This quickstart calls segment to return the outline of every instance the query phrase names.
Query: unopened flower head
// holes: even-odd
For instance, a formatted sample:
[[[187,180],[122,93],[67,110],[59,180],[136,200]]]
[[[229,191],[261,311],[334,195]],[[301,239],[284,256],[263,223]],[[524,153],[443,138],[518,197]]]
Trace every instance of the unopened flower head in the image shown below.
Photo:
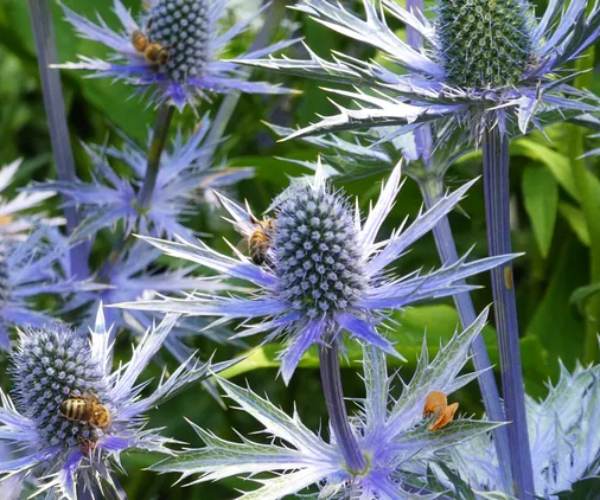
[[[598,106],[598,98],[590,93],[578,90],[567,83],[575,74],[569,67],[600,35],[600,4],[596,3],[590,8],[582,0],[558,0],[550,2],[542,18],[536,22],[532,7],[526,0],[437,0],[434,20],[430,20],[421,12],[407,10],[395,0],[362,0],[365,16],[353,12],[344,3],[327,0],[301,0],[296,7],[327,27],[373,47],[391,62],[384,66],[376,60],[365,61],[339,52],[332,61],[325,60],[309,49],[309,60],[279,59],[269,58],[246,62],[254,65],[354,86],[352,90],[329,89],[330,92],[353,99],[354,106],[337,105],[339,113],[296,132],[289,137],[345,130],[362,130],[374,127],[396,127],[395,136],[411,131],[424,123],[438,122],[440,129],[457,127],[467,129],[475,142],[485,133],[496,126],[503,133],[527,132],[532,126],[539,127],[558,116],[577,116]],[[423,51],[412,47],[397,35],[387,22],[387,16],[404,24],[424,39]]]
[[[21,331],[17,346],[12,356],[13,400],[1,390],[0,439],[9,447],[10,457],[0,459],[0,473],[5,477],[17,476],[24,480],[34,478],[39,492],[48,490],[60,497],[74,500],[85,491],[93,496],[114,486],[111,467],[119,464],[119,454],[129,449],[169,453],[168,445],[171,441],[145,426],[144,413],[182,386],[200,378],[209,368],[188,358],[169,377],[163,376],[156,389],[147,395],[140,394],[145,384],[136,380],[162,345],[176,321],[176,316],[167,316],[160,324],[149,329],[134,349],[131,359],[112,373],[113,345],[100,308],[91,335],[83,335],[55,323],[41,328],[28,328]]]
[[[516,85],[524,75],[531,61],[532,55],[532,44],[527,7],[522,0],[440,0],[437,7],[438,13],[436,24],[439,41],[438,57],[444,66],[448,83],[456,87],[479,89],[492,89]]]
[[[273,220],[268,225],[258,220],[250,210],[223,196],[221,200],[236,227],[252,245],[258,232],[262,257],[257,260],[235,250],[235,257],[220,254],[202,243],[195,245],[183,240],[176,242],[147,238],[148,241],[168,254],[202,265],[230,277],[249,281],[255,287],[249,295],[219,296],[203,293],[190,293],[185,297],[124,303],[121,307],[154,311],[176,312],[192,316],[215,316],[225,320],[242,320],[244,327],[239,336],[264,333],[267,342],[283,335],[288,345],[282,353],[281,372],[285,382],[289,381],[302,356],[310,346],[328,342],[345,331],[358,340],[399,356],[393,345],[377,330],[387,312],[427,298],[445,297],[472,287],[461,282],[464,278],[492,268],[514,257],[502,256],[469,262],[464,259],[427,274],[416,272],[402,278],[386,272],[386,268],[445,216],[466,193],[472,182],[444,197],[428,211],[421,213],[413,223],[394,232],[388,240],[377,241],[377,235],[400,190],[400,166],[394,169],[377,202],[363,224],[358,208],[352,209],[346,197],[328,184],[323,168],[319,165],[314,177],[295,180],[272,204]]]
[[[247,28],[260,13],[243,20],[222,34],[219,28],[227,8],[227,0],[151,0],[146,11],[136,20],[120,0],[114,0],[114,10],[123,27],[118,31],[112,30],[102,21],[97,25],[63,6],[68,20],[82,36],[104,44],[116,52],[116,57],[108,61],[93,59],[81,56],[79,62],[64,64],[65,68],[89,70],[98,76],[124,80],[143,90],[150,89],[155,103],[170,103],[181,109],[212,92],[225,93],[236,91],[255,93],[285,93],[289,91],[281,87],[260,82],[248,82],[236,63],[219,59],[219,55],[232,39]],[[286,46],[291,42],[282,42],[241,55],[240,59],[263,56]]]

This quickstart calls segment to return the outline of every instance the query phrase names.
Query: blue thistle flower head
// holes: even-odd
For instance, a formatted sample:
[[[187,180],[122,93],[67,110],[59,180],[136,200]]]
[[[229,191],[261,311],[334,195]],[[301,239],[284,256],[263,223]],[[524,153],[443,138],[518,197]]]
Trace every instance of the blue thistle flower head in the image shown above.
[[[265,333],[264,342],[282,337],[288,341],[281,355],[281,372],[285,382],[289,381],[303,354],[313,345],[327,342],[346,331],[355,339],[394,355],[399,355],[391,343],[377,330],[388,312],[422,300],[443,297],[474,288],[461,280],[509,261],[515,256],[509,255],[467,262],[465,258],[429,273],[415,272],[403,277],[395,276],[386,269],[416,241],[432,229],[465,195],[472,182],[444,197],[428,211],[420,213],[414,222],[393,232],[389,239],[377,242],[377,235],[400,189],[400,166],[394,169],[378,200],[363,223],[358,208],[352,209],[345,195],[329,186],[321,164],[313,177],[296,181],[273,202],[271,209],[273,217],[261,222],[246,208],[223,196],[221,200],[236,227],[252,246],[258,232],[262,258],[258,261],[234,248],[234,257],[219,253],[201,242],[196,245],[182,239],[175,242],[146,238],[152,244],[171,256],[190,261],[218,272],[222,278],[244,279],[253,285],[246,296],[232,290],[229,296],[188,292],[183,299],[178,297],[122,303],[118,306],[131,309],[180,313],[189,316],[218,317],[221,321],[242,320],[243,328],[238,337]]]
[[[258,488],[239,497],[272,500],[319,489],[319,498],[359,498],[367,500],[431,497],[432,491],[427,479],[428,468],[437,462],[449,462],[448,454],[453,448],[493,429],[500,424],[461,417],[457,413],[454,420],[434,431],[432,425],[437,417],[424,416],[424,408],[433,390],[449,395],[476,378],[478,373],[458,374],[469,359],[468,353],[471,340],[482,331],[487,316],[487,310],[465,331],[455,335],[430,362],[425,346],[412,379],[407,383],[401,382],[402,391],[399,397],[392,396],[397,380],[388,374],[385,354],[370,345],[364,348],[363,376],[365,384],[365,397],[357,401],[361,410],[350,420],[367,465],[363,471],[351,471],[347,469],[336,435],[327,441],[303,424],[298,414],[289,416],[269,401],[224,379],[218,381],[225,394],[244,411],[260,422],[270,439],[268,443],[261,443],[244,438],[242,442],[230,442],[194,425],[196,431],[205,444],[202,448],[183,452],[156,465],[152,469],[162,472],[179,472],[185,478],[196,475],[194,482],[215,480],[240,475],[258,483]]]
[[[147,159],[146,151],[127,138],[122,149],[100,146],[86,146],[86,150],[94,166],[92,182],[86,183],[78,180],[73,182],[57,181],[36,185],[34,189],[41,191],[60,192],[66,199],[65,204],[80,207],[85,217],[71,238],[76,241],[94,237],[99,230],[112,227],[118,222],[123,222],[127,234],[131,233],[134,229],[143,234],[173,238],[177,235],[191,239],[193,235],[180,221],[192,214],[203,194],[210,193],[213,189],[226,187],[252,175],[253,171],[247,168],[211,168],[213,145],[206,138],[211,125],[208,118],[204,118],[194,133],[185,141],[180,130],[176,135],[170,149],[165,151],[161,158],[161,163],[156,186],[146,208],[142,208],[139,202],[139,192],[145,176]],[[120,177],[111,166],[112,161],[121,161],[130,171],[132,176]]]
[[[15,401],[0,390],[2,405],[0,409],[0,439],[8,448],[9,456],[0,459],[0,475],[35,480],[39,492],[49,490],[61,498],[75,499],[83,492],[96,496],[104,488],[113,486],[111,467],[119,464],[119,456],[124,450],[133,449],[170,453],[167,445],[172,441],[145,427],[144,413],[183,386],[201,377],[208,370],[208,364],[202,366],[189,357],[169,378],[163,377],[157,388],[147,396],[140,393],[147,384],[137,382],[138,377],[162,345],[178,318],[170,314],[158,325],[148,330],[132,353],[132,358],[115,371],[111,371],[113,345],[100,307],[94,328],[86,336],[61,325],[49,324],[44,327],[22,329],[16,349],[11,356],[12,393]],[[64,404],[77,398],[95,402],[95,409],[109,418],[97,420],[66,413]]]
[[[126,81],[143,91],[150,90],[152,101],[156,103],[171,103],[181,110],[188,105],[194,105],[196,101],[210,93],[228,93],[234,91],[254,93],[287,93],[288,89],[260,82],[248,82],[240,72],[238,64],[218,57],[230,41],[246,29],[262,11],[240,22],[225,32],[221,32],[220,26],[227,9],[227,0],[151,0],[146,11],[136,20],[120,0],[114,0],[113,9],[121,24],[121,30],[112,30],[102,19],[98,26],[64,6],[66,17],[82,37],[104,44],[114,51],[113,59],[106,61],[81,56],[79,62],[64,64],[62,68],[89,70],[99,77],[108,77]],[[240,59],[260,57],[287,46],[292,42],[282,42],[240,55]]]
[[[9,349],[9,328],[14,325],[19,326],[27,325],[37,327],[53,321],[50,315],[33,307],[30,301],[40,294],[52,294],[60,301],[77,291],[85,291],[90,284],[66,278],[70,274],[68,254],[70,245],[66,240],[55,228],[41,227],[22,242],[0,242],[0,348]]]
[[[502,133],[526,133],[532,126],[540,127],[549,120],[593,111],[598,105],[598,97],[567,84],[574,75],[568,66],[600,37],[600,4],[595,4],[586,10],[588,2],[581,0],[551,0],[542,18],[536,21],[531,4],[525,0],[437,0],[434,20],[430,20],[419,11],[405,9],[395,0],[362,0],[364,16],[356,13],[342,3],[328,0],[301,0],[295,7],[326,27],[373,48],[391,62],[385,66],[374,60],[364,61],[350,55],[336,54],[333,60],[325,60],[308,48],[309,58],[304,60],[267,58],[241,62],[280,71],[353,86],[351,90],[329,89],[330,92],[353,100],[354,106],[336,105],[339,113],[294,132],[290,137],[344,130],[361,130],[373,127],[397,127],[396,136],[435,122],[441,129],[457,127],[468,130],[473,141],[479,141],[483,132],[498,126]],[[424,40],[423,49],[413,47],[399,37],[387,22],[387,16],[409,28]]]

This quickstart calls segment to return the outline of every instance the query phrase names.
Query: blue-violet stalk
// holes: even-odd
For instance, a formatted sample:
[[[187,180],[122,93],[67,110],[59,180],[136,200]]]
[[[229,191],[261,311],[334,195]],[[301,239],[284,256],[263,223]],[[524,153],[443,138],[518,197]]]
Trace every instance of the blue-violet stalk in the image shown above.
[[[519,334],[516,299],[514,286],[512,265],[508,262],[503,265],[491,270],[493,296],[500,355],[501,372],[506,418],[511,423],[507,426],[511,459],[511,464],[516,496],[520,499],[533,499],[534,489],[526,416],[524,388],[519,347]],[[509,196],[509,161],[508,138],[496,127],[491,127],[484,135],[482,144],[483,156],[484,188],[489,254],[498,255],[511,251]]]
[[[65,112],[64,99],[58,70],[52,69],[51,65],[57,63],[57,52],[52,24],[51,5],[47,0],[29,0],[32,26],[36,47],[44,101],[47,115],[50,136],[59,180],[68,182],[76,179],[75,166]],[[80,278],[85,278],[89,273],[87,261],[88,253],[88,246],[85,242],[71,249],[71,273]],[[67,206],[64,210],[67,223],[67,228],[70,233],[77,227],[79,220],[75,207]]]
[[[505,416],[500,397],[483,337],[479,335],[474,338],[471,346],[475,368],[479,373],[478,381],[485,409],[489,419],[496,422],[505,421]],[[418,182],[425,204],[428,209],[438,203],[443,196],[444,186],[443,178],[432,172],[435,167],[431,162],[433,146],[432,130],[428,124],[415,130],[415,140],[416,146],[426,171],[433,175],[427,175],[425,180]],[[447,217],[443,217],[432,230],[436,246],[442,265],[457,262],[459,258],[450,223]],[[508,433],[506,427],[500,427],[494,430],[494,442],[502,475],[501,482],[507,489],[511,487],[510,454],[508,439]],[[463,328],[466,328],[474,322],[477,316],[474,305],[469,292],[455,294],[453,297]],[[423,41],[421,36],[414,28],[407,26],[407,40],[409,45],[417,50],[421,49]],[[407,0],[407,11],[420,13],[424,12],[424,0]]]

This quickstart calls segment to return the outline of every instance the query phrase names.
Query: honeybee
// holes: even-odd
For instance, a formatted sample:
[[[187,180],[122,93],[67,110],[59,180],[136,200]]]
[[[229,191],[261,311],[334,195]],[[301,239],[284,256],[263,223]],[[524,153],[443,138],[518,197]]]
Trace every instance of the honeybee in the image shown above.
[[[110,412],[107,407],[102,404],[95,395],[85,395],[83,396],[71,397],[63,401],[60,406],[60,411],[63,416],[69,420],[88,424],[93,427],[98,429],[105,430],[111,425],[112,419]]]
[[[143,32],[139,30],[135,30],[132,34],[131,39],[133,47],[139,52],[141,53],[145,52],[146,49],[150,43],[149,39]]]
[[[253,221],[255,225],[253,232],[248,236],[247,241],[250,256],[253,262],[258,265],[262,265],[267,259],[267,253],[272,242],[275,221],[271,218],[266,218],[262,220],[258,220],[253,217]]]
[[[163,65],[167,63],[169,56],[168,50],[160,44],[155,42],[152,42],[146,34],[139,30],[135,30],[132,34],[131,39],[132,44],[136,51],[143,54],[145,58],[150,64]]]
[[[453,421],[455,413],[458,409],[459,405],[457,402],[448,405],[446,396],[443,392],[437,391],[432,391],[427,395],[424,407],[423,414],[424,417],[428,417],[432,416],[436,419],[428,426],[428,431],[436,431],[441,429]]]

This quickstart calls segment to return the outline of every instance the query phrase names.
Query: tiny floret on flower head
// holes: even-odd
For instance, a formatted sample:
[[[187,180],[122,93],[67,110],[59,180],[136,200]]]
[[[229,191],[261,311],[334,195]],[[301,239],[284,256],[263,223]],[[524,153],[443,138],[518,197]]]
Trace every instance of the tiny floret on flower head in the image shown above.
[[[198,76],[209,59],[208,45],[210,29],[209,4],[208,0],[159,0],[149,13],[147,20],[148,37],[151,43],[158,43],[167,51],[168,57],[159,71],[164,71],[168,77],[181,83],[185,82],[188,78]]]
[[[62,325],[51,329],[25,329],[21,334],[21,339],[12,361],[12,373],[15,386],[13,391],[18,410],[34,422],[42,440],[53,446],[59,446],[67,449],[89,441],[96,442],[102,433],[100,429],[92,427],[89,423],[69,420],[60,411],[61,404],[71,398],[94,396],[105,405],[109,405],[106,383],[103,378],[102,368],[91,355],[90,345],[88,340]]]
[[[509,86],[517,83],[524,74],[528,64],[532,48],[531,38],[528,25],[526,8],[521,0],[439,0],[437,26],[441,52],[440,57],[445,69],[448,83],[457,87],[485,89]]]
[[[354,304],[364,285],[364,274],[361,268],[361,256],[350,206],[342,196],[334,193],[325,184],[315,188],[303,183],[290,187],[281,197],[277,210],[274,236],[275,272],[279,278],[281,294],[293,309],[312,318],[338,312]]]

